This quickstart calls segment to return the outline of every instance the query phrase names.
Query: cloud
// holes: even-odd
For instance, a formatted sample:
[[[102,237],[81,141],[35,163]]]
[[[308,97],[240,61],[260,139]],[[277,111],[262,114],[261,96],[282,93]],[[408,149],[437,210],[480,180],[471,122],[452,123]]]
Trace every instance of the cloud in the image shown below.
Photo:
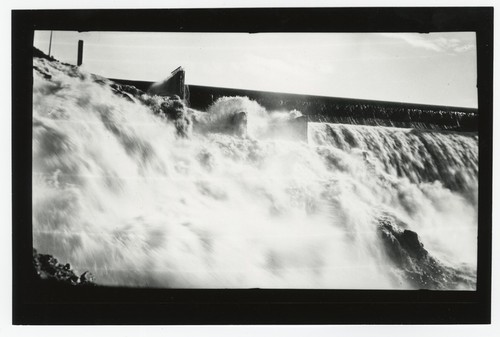
[[[475,49],[475,45],[470,38],[462,39],[455,37],[446,37],[440,34],[429,34],[407,33],[383,33],[382,36],[402,40],[414,47],[421,48],[437,52],[456,53],[461,53]]]

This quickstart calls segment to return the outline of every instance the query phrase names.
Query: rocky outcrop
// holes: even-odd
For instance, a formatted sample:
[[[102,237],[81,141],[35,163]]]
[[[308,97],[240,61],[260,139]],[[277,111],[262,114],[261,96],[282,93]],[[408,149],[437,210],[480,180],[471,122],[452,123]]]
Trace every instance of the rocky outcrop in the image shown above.
[[[192,127],[192,121],[191,114],[184,101],[178,95],[168,96],[162,96],[154,95],[152,96],[133,86],[111,82],[110,86],[114,94],[131,102],[139,102],[146,106],[155,114],[174,124],[178,135],[182,137],[187,137],[190,135]]]
[[[175,126],[178,136],[187,137],[191,134],[192,128],[192,114],[186,106],[184,102],[180,97],[176,95],[168,97],[160,96],[141,95],[140,97],[140,101],[151,109],[155,115],[159,116],[170,122]]]
[[[71,268],[70,263],[60,264],[57,259],[50,255],[46,254],[40,254],[33,248],[33,271],[36,279],[47,282],[68,284],[77,286],[82,285],[95,285],[94,281],[94,277],[88,270],[79,276],[77,276]]]
[[[417,233],[409,229],[405,223],[394,217],[389,215],[385,215],[379,218],[379,223],[378,230],[388,256],[398,270],[403,272],[403,278],[414,287],[420,289],[445,289],[474,288],[475,282],[474,273],[466,268],[459,270],[445,265],[433,256],[426,250]]]
[[[35,47],[33,47],[33,57],[43,58],[48,60],[51,61],[57,61],[56,59],[52,57],[47,55],[40,50]]]
[[[131,85],[119,84],[112,82],[110,86],[113,92],[114,93],[118,96],[126,99],[133,102],[134,98],[139,99],[140,99],[143,94],[144,96],[144,92]]]

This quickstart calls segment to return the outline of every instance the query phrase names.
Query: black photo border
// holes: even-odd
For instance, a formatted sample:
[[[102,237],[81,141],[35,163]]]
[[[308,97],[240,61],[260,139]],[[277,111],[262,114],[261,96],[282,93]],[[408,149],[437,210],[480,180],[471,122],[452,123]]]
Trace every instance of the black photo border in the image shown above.
[[[493,84],[493,7],[384,7],[380,8],[300,8],[178,9],[40,10],[12,10],[12,138],[13,324],[279,324],[489,324],[491,317],[492,187]],[[40,285],[32,278],[32,60],[33,35],[35,30],[118,31],[207,32],[416,32],[424,33],[433,32],[476,31],[477,57],[479,139],[478,271],[476,291],[432,291],[370,290],[237,289],[146,289],[111,287],[79,287]]]

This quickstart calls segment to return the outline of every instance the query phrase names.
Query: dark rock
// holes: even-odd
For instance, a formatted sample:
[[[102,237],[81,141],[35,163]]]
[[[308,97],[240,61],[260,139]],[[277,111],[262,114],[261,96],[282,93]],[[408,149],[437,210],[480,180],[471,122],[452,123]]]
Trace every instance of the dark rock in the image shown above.
[[[232,132],[234,134],[239,136],[243,136],[246,135],[247,131],[247,120],[248,122],[247,114],[244,110],[239,112],[235,113],[231,119],[229,120],[231,121],[228,127]]]
[[[113,92],[114,93],[118,96],[126,99],[129,101],[134,102],[134,99],[141,100],[141,96],[144,95],[144,92],[140,90],[133,86],[129,85],[113,83],[111,83],[110,86]]]
[[[463,286],[469,288],[475,286],[475,278],[474,273],[465,269],[459,270],[445,265],[433,256],[426,250],[417,233],[408,229],[406,224],[395,217],[390,215],[385,214],[378,219],[379,224],[378,231],[384,245],[386,253],[389,258],[397,269],[403,272],[404,278],[412,285],[416,288],[425,289],[453,289]]]
[[[150,96],[145,94],[138,97],[139,101],[148,107],[155,114],[174,124],[178,136],[184,137],[188,137],[190,134],[192,126],[192,118],[184,102],[179,96],[175,95],[170,97],[162,96]]]
[[[33,47],[33,57],[43,58],[48,60],[51,61],[56,61],[56,59],[52,57],[47,55],[40,50],[35,47]]]
[[[83,284],[93,284],[94,282],[94,277],[90,272],[86,271],[80,277],[80,282]]]
[[[38,67],[37,66],[33,66],[33,69],[39,73],[45,78],[43,79],[49,80],[53,77],[52,76]]]
[[[406,250],[410,256],[420,259],[425,258],[429,253],[424,249],[424,245],[420,241],[417,233],[413,231],[409,230],[404,230],[400,237],[400,242]]]
[[[84,272],[79,278],[73,271],[69,263],[63,264],[58,263],[58,260],[52,256],[47,254],[40,254],[33,248],[33,274],[36,279],[54,283],[63,283],[73,285],[95,285],[94,280],[94,276],[88,272]]]
[[[92,77],[95,83],[102,85],[106,85],[106,81],[103,79],[95,77],[95,75],[93,76]]]
[[[120,84],[112,82],[110,86],[114,94],[131,102],[139,102],[148,107],[154,114],[163,118],[167,121],[171,122],[175,125],[178,135],[184,137],[189,136],[192,124],[192,120],[185,103],[178,95],[169,96],[152,96],[131,85]]]

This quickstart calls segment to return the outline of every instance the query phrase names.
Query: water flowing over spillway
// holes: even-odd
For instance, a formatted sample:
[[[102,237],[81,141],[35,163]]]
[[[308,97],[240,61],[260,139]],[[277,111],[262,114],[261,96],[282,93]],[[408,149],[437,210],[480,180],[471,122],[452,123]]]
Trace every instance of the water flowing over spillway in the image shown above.
[[[80,71],[75,67],[35,57],[33,96],[33,247],[70,263],[79,273],[90,269],[99,284],[131,286],[187,288],[261,288],[476,289],[478,134],[340,124],[309,123],[309,142],[284,140],[269,131],[276,122],[296,118],[300,112],[270,112],[245,97],[222,98],[206,112],[187,109],[182,102],[121,90],[108,80]],[[245,130],[232,126],[236,118],[245,120]]]

